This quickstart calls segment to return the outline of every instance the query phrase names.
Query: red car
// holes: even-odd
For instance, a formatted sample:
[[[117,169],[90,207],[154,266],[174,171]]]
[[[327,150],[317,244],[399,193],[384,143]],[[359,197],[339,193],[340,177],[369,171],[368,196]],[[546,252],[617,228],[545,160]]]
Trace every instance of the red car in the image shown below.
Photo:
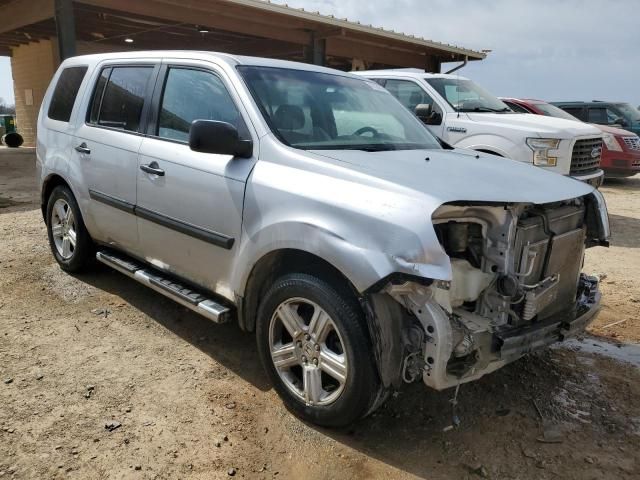
[[[593,124],[602,130],[604,139],[601,161],[601,167],[604,171],[606,177],[628,177],[640,173],[640,137],[634,133],[618,128]],[[544,101],[529,99],[501,98],[513,111],[521,113],[529,113],[580,121],[580,120],[561,109]]]

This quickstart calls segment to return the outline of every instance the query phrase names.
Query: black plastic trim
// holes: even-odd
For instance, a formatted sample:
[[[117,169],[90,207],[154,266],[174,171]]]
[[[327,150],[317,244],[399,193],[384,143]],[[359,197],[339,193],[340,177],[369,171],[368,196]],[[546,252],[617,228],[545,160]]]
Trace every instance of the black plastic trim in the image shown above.
[[[365,290],[363,293],[368,294],[377,293],[390,283],[396,285],[402,284],[408,282],[414,282],[426,286],[433,284],[434,280],[429,278],[422,277],[415,275],[398,272],[394,272],[379,280]]]
[[[235,239],[222,234],[197,227],[191,225],[136,205],[135,210],[135,214],[139,217],[193,237],[206,242],[211,243],[217,246],[230,250],[234,243]]]
[[[93,190],[89,189],[89,194],[91,199],[110,206],[122,211],[133,214],[135,214],[135,205],[112,196]]]
[[[89,194],[91,199],[110,206],[117,209],[137,216],[141,218],[155,223],[225,249],[229,250],[234,246],[235,239],[226,235],[197,227],[177,220],[145,208],[137,206],[106,194],[89,189]]]

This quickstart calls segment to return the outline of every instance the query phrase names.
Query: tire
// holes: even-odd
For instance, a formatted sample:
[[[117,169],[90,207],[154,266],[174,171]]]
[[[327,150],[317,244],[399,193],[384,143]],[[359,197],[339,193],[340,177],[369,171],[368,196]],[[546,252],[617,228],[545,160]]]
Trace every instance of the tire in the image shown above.
[[[19,134],[15,132],[11,132],[4,135],[1,139],[6,146],[10,148],[16,148],[20,147],[23,143],[23,137]]]
[[[263,297],[258,312],[256,331],[258,350],[264,367],[275,389],[289,409],[303,420],[325,427],[344,427],[372,412],[383,395],[365,319],[356,299],[339,292],[325,281],[308,274],[289,274],[278,279]],[[276,351],[277,366],[271,351]]]
[[[47,202],[46,215],[46,223],[49,243],[55,259],[62,269],[71,273],[78,273],[87,270],[94,265],[95,255],[95,248],[92,240],[84,224],[80,210],[74,196],[68,187],[60,185],[54,188]]]

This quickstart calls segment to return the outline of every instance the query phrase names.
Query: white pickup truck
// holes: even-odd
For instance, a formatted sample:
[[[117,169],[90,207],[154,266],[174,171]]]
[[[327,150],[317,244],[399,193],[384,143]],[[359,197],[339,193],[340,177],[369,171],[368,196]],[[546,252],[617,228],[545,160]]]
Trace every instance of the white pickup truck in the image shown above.
[[[470,80],[457,75],[431,74],[412,69],[354,72],[380,84],[393,94],[403,105],[415,113],[428,127],[430,131],[446,143],[457,148],[466,148],[501,156],[531,164],[584,181],[596,187],[602,183],[603,171],[599,168],[602,146],[602,134],[597,128],[583,123],[561,119],[513,112],[506,104]]]

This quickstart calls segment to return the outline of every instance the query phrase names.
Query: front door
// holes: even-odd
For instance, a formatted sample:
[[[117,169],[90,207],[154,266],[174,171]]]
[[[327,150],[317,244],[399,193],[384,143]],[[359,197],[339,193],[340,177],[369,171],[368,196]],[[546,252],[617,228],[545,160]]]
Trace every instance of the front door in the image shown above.
[[[99,73],[90,103],[87,118],[77,129],[72,154],[79,158],[69,165],[78,165],[89,194],[87,225],[95,239],[136,254],[138,246],[137,221],[134,215],[134,206],[136,202],[136,181],[138,169],[138,152],[142,142],[146,107],[145,98],[150,97],[155,77],[152,63],[140,65],[105,66]]]
[[[140,239],[147,262],[232,299],[233,294],[228,285],[227,280],[233,254],[239,243],[245,184],[254,163],[254,159],[241,159],[226,155],[198,153],[189,149],[188,142],[190,124],[197,119],[225,121],[237,127],[242,137],[251,138],[236,102],[225,84],[222,74],[204,63],[166,65],[162,68],[153,102],[155,114],[140,150],[136,210]]]
[[[386,79],[384,87],[408,109],[413,113],[418,105],[430,105],[433,116],[432,120],[426,125],[433,135],[443,139],[443,111],[434,99],[419,85],[412,80]]]

